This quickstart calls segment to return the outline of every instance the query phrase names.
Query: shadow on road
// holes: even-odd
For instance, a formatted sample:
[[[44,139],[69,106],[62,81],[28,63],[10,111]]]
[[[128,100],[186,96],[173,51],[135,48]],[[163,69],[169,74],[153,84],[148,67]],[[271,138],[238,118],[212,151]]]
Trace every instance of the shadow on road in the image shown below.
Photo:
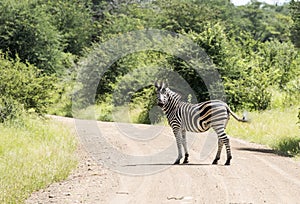
[[[280,155],[278,156],[292,157],[292,156],[276,150],[264,148],[257,148],[247,147],[244,147],[240,148],[235,148],[239,151],[244,151],[255,152],[269,154]]]
[[[168,163],[154,163],[150,164],[151,163],[147,164],[130,164],[122,166],[124,167],[128,167],[143,166],[209,166],[213,164],[197,164],[193,163],[183,164],[176,165]]]

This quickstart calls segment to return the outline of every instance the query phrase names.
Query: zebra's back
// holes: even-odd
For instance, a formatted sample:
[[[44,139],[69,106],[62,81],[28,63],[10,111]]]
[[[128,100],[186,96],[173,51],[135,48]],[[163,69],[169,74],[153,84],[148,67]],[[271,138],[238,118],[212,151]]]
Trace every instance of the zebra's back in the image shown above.
[[[217,128],[218,124],[223,124],[227,122],[228,118],[228,114],[227,107],[226,103],[223,102],[218,100],[212,100],[210,101],[206,101],[198,104],[182,103],[179,105],[178,112],[176,115],[181,127],[182,128],[188,131],[195,132],[204,132],[206,131],[213,126]]]

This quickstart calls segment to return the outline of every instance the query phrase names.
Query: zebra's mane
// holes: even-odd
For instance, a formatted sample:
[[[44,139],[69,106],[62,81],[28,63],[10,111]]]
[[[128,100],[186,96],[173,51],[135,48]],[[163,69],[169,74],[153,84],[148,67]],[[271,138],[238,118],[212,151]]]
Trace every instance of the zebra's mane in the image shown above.
[[[172,99],[176,101],[180,101],[182,97],[179,93],[176,92],[171,90],[172,89],[166,88],[167,91],[169,95]]]

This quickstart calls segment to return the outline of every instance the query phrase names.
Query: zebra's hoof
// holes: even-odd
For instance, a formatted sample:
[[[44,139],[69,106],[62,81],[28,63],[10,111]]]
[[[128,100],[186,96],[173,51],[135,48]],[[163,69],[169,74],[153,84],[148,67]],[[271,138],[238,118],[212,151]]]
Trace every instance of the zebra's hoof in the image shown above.
[[[227,162],[223,165],[229,166],[230,165],[230,161],[225,161]]]
[[[215,165],[219,164],[218,163],[218,160],[220,159],[215,159],[212,164]]]
[[[232,157],[231,155],[228,159],[227,157],[226,163],[223,165],[230,165],[230,162],[232,158]]]
[[[174,163],[174,165],[180,164],[180,160],[178,158]]]
[[[190,154],[186,153],[185,156],[183,163],[185,164],[189,163],[188,159],[189,155]]]

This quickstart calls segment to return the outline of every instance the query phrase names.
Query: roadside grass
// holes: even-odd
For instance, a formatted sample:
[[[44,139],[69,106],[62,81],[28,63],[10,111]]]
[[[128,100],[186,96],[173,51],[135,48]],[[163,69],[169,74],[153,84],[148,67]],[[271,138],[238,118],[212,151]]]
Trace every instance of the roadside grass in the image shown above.
[[[25,116],[27,117],[19,121],[14,121],[0,125],[0,203],[23,203],[32,192],[45,187],[50,184],[66,178],[72,169],[76,167],[77,161],[74,152],[76,150],[77,140],[68,128],[55,121],[33,117]]]
[[[248,123],[242,123],[238,122],[231,117],[227,127],[227,133],[231,136],[240,138],[251,142],[263,144],[268,146],[276,151],[281,154],[292,156],[300,156],[300,129],[297,116],[298,112],[298,108],[295,106],[290,108],[282,109],[274,109],[261,112],[252,112],[248,114],[252,122]]]

